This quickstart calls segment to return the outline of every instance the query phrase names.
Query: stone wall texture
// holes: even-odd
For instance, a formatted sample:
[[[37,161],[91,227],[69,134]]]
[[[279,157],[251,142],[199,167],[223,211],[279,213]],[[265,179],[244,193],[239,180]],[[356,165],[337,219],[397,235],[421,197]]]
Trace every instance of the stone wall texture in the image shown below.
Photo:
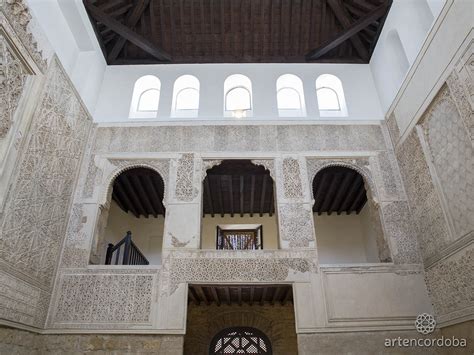
[[[95,334],[79,335],[75,334],[63,335],[42,335],[20,330],[9,328],[0,328],[0,354],[17,355],[54,355],[105,354],[134,354],[181,355],[183,350],[183,337],[178,335],[127,335],[119,334],[113,335]]]
[[[188,308],[188,315],[187,330],[184,340],[184,355],[208,354],[211,340],[217,333],[223,329],[234,326],[246,326],[255,328],[263,332],[269,339],[272,345],[273,355],[282,355],[297,354],[297,340],[295,328],[294,308],[292,304],[288,304],[284,306],[279,304],[262,306],[236,305],[231,306],[221,305],[197,306],[190,304]]]

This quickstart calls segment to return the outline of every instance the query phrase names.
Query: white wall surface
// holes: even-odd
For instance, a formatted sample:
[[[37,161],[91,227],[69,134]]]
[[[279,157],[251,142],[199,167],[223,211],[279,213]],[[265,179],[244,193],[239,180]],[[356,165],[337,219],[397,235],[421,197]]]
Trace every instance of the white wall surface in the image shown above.
[[[278,119],[278,113],[276,95],[276,81],[280,75],[290,73],[299,76],[303,82],[307,115],[304,119],[314,120],[319,118],[316,95],[315,82],[319,75],[327,73],[335,75],[342,81],[348,109],[348,117],[342,117],[338,119],[369,120],[380,120],[384,118],[379,104],[378,95],[372,77],[369,65],[359,64],[181,64],[177,65],[169,64],[157,65],[108,66],[105,73],[100,95],[94,117],[97,122],[127,122],[135,120],[129,118],[130,105],[135,81],[143,75],[156,75],[161,81],[161,95],[157,118],[152,120],[173,121],[181,121],[185,119],[170,118],[173,85],[175,80],[182,75],[189,74],[196,76],[200,81],[200,96],[199,117],[190,120],[223,120],[224,92],[223,87],[225,79],[232,74],[240,73],[249,77],[252,82],[253,100],[253,116],[242,119],[250,121],[259,120]],[[224,119],[234,121],[237,119],[229,117]]]
[[[353,214],[349,215],[343,214],[339,215],[335,214],[327,215],[325,213],[319,216],[315,213],[313,214],[315,227],[318,255],[321,264],[356,263],[372,263],[379,262],[376,245],[375,235],[371,228],[367,211],[368,209],[366,205],[359,215]]]
[[[398,58],[394,56],[392,45],[390,40],[391,32],[396,31],[400,38],[409,66],[413,64],[434,21],[434,13],[437,17],[441,5],[439,3],[445,0],[431,0],[432,9],[426,0],[394,0],[373,54],[370,63],[371,68],[383,111],[386,112],[392,103],[410,67],[406,67],[404,71],[400,73],[399,70]]]
[[[106,228],[104,233],[105,243],[110,243],[115,244],[124,238],[127,231],[132,231],[132,240],[152,265],[156,265],[161,264],[162,249],[164,222],[163,216],[145,218],[143,217],[137,218],[130,213],[126,213],[112,200]]]
[[[235,215],[232,217],[229,215],[224,215],[224,218],[216,214],[214,218],[209,215],[201,219],[201,226],[202,230],[201,237],[201,249],[216,249],[216,229],[217,225],[228,224],[262,224],[263,240],[263,249],[278,249],[278,224],[276,214],[269,218],[268,214],[261,217],[257,215],[251,217],[248,215],[244,215],[244,217],[240,217],[240,215]]]
[[[91,113],[94,111],[106,65],[104,58],[81,0],[26,0],[32,13],[41,30],[58,57],[82,99]]]

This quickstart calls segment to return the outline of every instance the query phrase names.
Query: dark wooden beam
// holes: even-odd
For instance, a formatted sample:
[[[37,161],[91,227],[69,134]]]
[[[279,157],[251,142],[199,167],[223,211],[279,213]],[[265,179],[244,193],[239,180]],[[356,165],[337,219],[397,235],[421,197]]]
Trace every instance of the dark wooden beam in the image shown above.
[[[115,32],[131,42],[140,48],[161,61],[168,62],[172,60],[171,56],[167,53],[161,49],[157,47],[152,43],[143,37],[122,24],[106,14],[94,5],[90,4],[86,4],[87,9],[93,18],[102,23],[106,26],[110,28]]]
[[[229,287],[225,287],[226,301],[228,306],[229,305],[230,307],[231,303],[231,298],[230,291]]]
[[[275,287],[275,291],[272,298],[271,303],[272,307],[274,305],[278,298],[280,291],[280,287]]]
[[[205,180],[205,187],[207,198],[208,201],[211,214],[212,217],[214,217],[214,210],[212,198],[211,190],[209,182],[209,177],[206,177]]]
[[[144,178],[145,182],[145,186],[147,186],[151,196],[152,201],[156,203],[157,207],[157,210],[159,214],[165,215],[165,209],[162,200],[162,198],[156,190],[151,177],[150,175],[146,175]]]
[[[261,218],[263,216],[265,199],[266,188],[267,180],[267,175],[266,173],[263,177],[262,187],[260,205],[260,210],[259,214]]]
[[[239,191],[240,203],[240,217],[243,217],[244,215],[244,176],[240,175],[240,187]]]
[[[230,206],[230,212],[232,218],[234,215],[234,208],[233,189],[233,177],[232,175],[228,175],[227,178],[229,188]]]
[[[273,214],[274,210],[274,196],[275,192],[273,190],[273,184],[272,186],[272,191],[270,197],[270,201],[269,214],[270,218]]]
[[[331,202],[332,197],[333,197],[338,186],[340,182],[341,176],[341,174],[334,174],[330,183],[324,199],[319,207],[318,211],[318,215],[325,211],[327,211]]]
[[[291,286],[287,288],[281,302],[282,305],[284,306],[288,301],[290,297],[291,295],[292,297],[292,288]]]
[[[130,210],[134,215],[135,217],[139,218],[140,215],[134,206],[127,194],[123,186],[119,180],[120,177],[117,177],[114,184],[114,192],[115,192],[121,196],[121,200],[125,203],[127,207],[126,210]]]
[[[217,306],[220,306],[221,304],[218,294],[215,287],[211,286],[210,287],[211,293],[215,302],[216,302]]]
[[[254,175],[252,175],[251,178],[251,183],[250,200],[250,217],[253,217],[254,199],[255,195],[255,180],[256,176]]]
[[[252,285],[250,288],[249,304],[251,306],[253,305],[254,297],[255,288]]]
[[[237,287],[238,295],[238,302],[239,306],[242,306],[242,289],[241,287]]]
[[[331,215],[331,213],[339,208],[342,201],[343,196],[347,193],[347,190],[351,181],[353,178],[353,173],[349,172],[344,175],[343,182],[339,185],[338,190],[332,202],[329,207],[328,212],[327,210],[328,215]]]
[[[144,208],[136,191],[131,183],[128,179],[126,174],[123,174],[119,177],[127,192],[130,196],[133,201],[137,211],[138,211],[146,218],[148,218],[148,214],[146,209]]]
[[[349,214],[356,210],[356,208],[360,203],[363,198],[364,198],[365,194],[365,189],[363,185],[361,187],[360,185],[358,192],[351,205],[347,211],[347,214]]]
[[[200,305],[200,301],[199,298],[196,293],[193,287],[190,287],[188,288],[189,292],[189,296],[193,302],[197,305]]]
[[[356,209],[356,214],[359,214],[365,205],[367,201],[367,197],[365,195],[361,200],[360,204],[359,205]]]
[[[329,40],[325,42],[319,47],[309,52],[306,56],[306,60],[315,60],[319,58],[339,45],[356,34],[369,25],[374,21],[378,19],[384,15],[387,9],[387,4],[383,4],[372,11],[366,16],[361,18],[349,26],[345,28],[342,32],[337,35]]]
[[[358,191],[361,184],[363,184],[363,180],[361,176],[358,174],[356,174],[353,182],[351,187],[343,201],[340,206],[337,213],[339,216],[342,212],[342,211],[346,210],[351,206],[347,206]]]
[[[265,299],[266,295],[267,287],[263,287],[262,292],[261,298],[260,301],[260,305],[263,306],[265,302]]]
[[[194,289],[195,288],[197,293],[199,296],[199,298],[203,300],[206,304],[206,305],[210,305],[210,302],[206,296],[203,289],[200,285],[194,285]]]
[[[221,177],[217,175],[216,179],[218,186],[217,191],[221,217],[224,217],[225,212],[224,209],[223,203],[222,188]]]
[[[155,218],[157,217],[157,213],[150,200],[148,195],[145,191],[142,185],[143,185],[142,179],[138,176],[136,175],[132,175],[131,177],[140,198],[147,207],[147,212],[150,212]]]

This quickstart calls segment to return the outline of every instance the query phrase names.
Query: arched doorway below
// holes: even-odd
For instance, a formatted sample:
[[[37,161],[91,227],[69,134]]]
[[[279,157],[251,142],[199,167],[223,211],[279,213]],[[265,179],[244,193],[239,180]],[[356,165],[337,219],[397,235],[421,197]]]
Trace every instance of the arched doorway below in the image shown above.
[[[269,338],[262,332],[256,328],[248,327],[232,327],[224,329],[215,335],[211,342],[209,352],[210,355],[226,354],[272,354],[271,344]]]

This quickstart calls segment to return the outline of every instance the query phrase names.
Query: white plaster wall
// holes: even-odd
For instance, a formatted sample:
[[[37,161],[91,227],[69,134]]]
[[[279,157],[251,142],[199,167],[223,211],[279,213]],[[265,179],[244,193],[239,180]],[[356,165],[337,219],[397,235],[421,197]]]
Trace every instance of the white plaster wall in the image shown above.
[[[161,264],[162,249],[164,222],[163,216],[145,218],[143,217],[137,218],[130,213],[126,213],[112,200],[106,228],[104,234],[105,242],[115,244],[125,237],[127,231],[132,231],[132,240],[149,261],[151,265],[156,265]]]
[[[319,216],[315,213],[313,214],[315,227],[318,252],[319,259],[321,264],[356,263],[368,263],[379,262],[378,258],[375,237],[375,235],[371,227],[367,211],[367,206],[365,206],[359,215],[353,214],[349,215],[343,214],[339,215],[335,214],[328,215],[325,213]]]
[[[276,214],[271,217],[267,215],[261,217],[255,215],[252,217],[245,215],[241,218],[239,214],[232,217],[229,215],[211,217],[209,214],[206,217],[202,218],[201,223],[202,228],[201,239],[201,249],[216,249],[216,229],[217,225],[228,224],[261,224],[263,232],[263,249],[278,249],[278,224]]]
[[[372,77],[369,65],[357,64],[183,64],[175,65],[160,65],[107,66],[94,118],[98,122],[113,122],[136,121],[128,118],[134,83],[139,78],[144,75],[156,75],[161,81],[161,90],[160,105],[157,116],[154,120],[171,121],[182,121],[187,119],[170,118],[173,85],[176,79],[182,75],[189,74],[196,76],[200,81],[201,90],[200,94],[199,119],[236,121],[236,118],[223,118],[223,84],[228,75],[239,73],[247,76],[252,80],[253,100],[253,116],[245,119],[249,121],[273,119],[278,119],[278,114],[276,96],[276,80],[280,75],[290,73],[299,76],[303,82],[307,112],[307,117],[302,119],[319,119],[319,114],[316,97],[315,80],[319,75],[327,73],[335,75],[342,81],[348,109],[348,116],[339,119],[368,120],[378,120],[383,119],[383,114],[379,104],[378,96]],[[195,117],[188,120],[197,120]]]
[[[106,65],[104,58],[81,0],[26,0],[40,28],[57,55],[79,94],[90,112],[94,111]]]
[[[434,20],[434,14],[438,15],[440,6],[439,2],[443,2],[443,0],[431,0],[432,10],[427,0],[394,0],[373,54],[370,63],[376,87],[379,94],[382,109],[385,113],[392,103],[409,69],[409,67],[402,73],[398,73],[397,60],[394,56],[389,39],[391,31],[396,30],[400,38],[409,65],[412,65],[416,58],[429,31]]]

